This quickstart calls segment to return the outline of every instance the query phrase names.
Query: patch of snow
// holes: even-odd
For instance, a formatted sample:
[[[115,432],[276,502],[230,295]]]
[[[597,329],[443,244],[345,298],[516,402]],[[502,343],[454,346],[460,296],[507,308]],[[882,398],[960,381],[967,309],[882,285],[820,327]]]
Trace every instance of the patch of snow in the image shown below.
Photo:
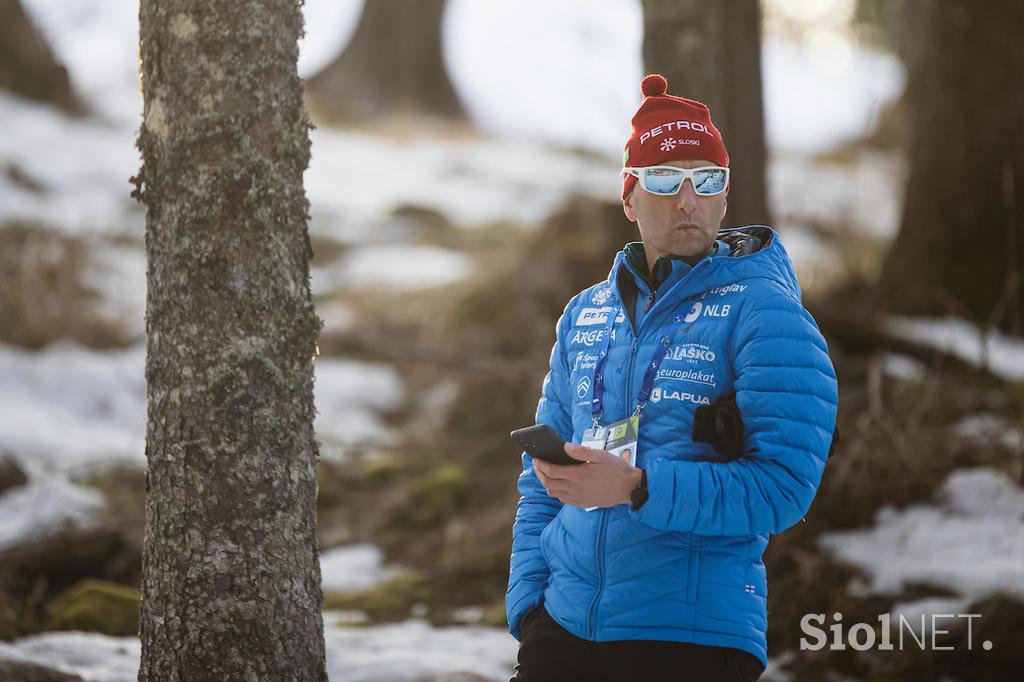
[[[1010,451],[1019,454],[1024,452],[1024,432],[1017,426],[1005,419],[991,414],[980,413],[964,418],[954,426],[955,433],[959,436],[975,442],[980,445],[989,445],[995,442],[999,442]]]
[[[615,200],[621,191],[618,162],[611,158],[590,158],[536,144],[490,139],[440,139],[421,136],[390,138],[358,132],[318,128],[311,132],[312,158],[304,179],[307,196],[320,217],[310,227],[336,240],[358,244],[372,238],[381,220],[399,205],[410,204],[437,209],[458,227],[473,227],[502,219],[533,225],[538,224],[564,203],[570,192]]]
[[[510,678],[516,660],[518,644],[504,629],[475,626],[436,628],[421,620],[411,620],[395,624],[370,627],[351,627],[344,613],[326,612],[324,616],[328,679],[350,682],[412,682],[468,672],[486,679],[503,680]],[[21,639],[12,643],[0,642],[0,658],[29,661],[81,676],[89,682],[135,682],[142,650],[136,637],[116,637],[80,632],[52,632]]]
[[[927,370],[925,364],[916,359],[906,355],[895,353],[885,353],[883,358],[885,374],[900,379],[911,381],[920,381],[924,379]]]
[[[0,164],[12,163],[43,186],[43,191],[34,192],[14,183],[4,174],[0,174],[0,204],[3,218],[35,220],[73,234],[95,232],[143,235],[143,215],[130,195],[129,178],[137,173],[140,166],[140,157],[134,146],[134,134],[124,127],[116,127],[88,118],[71,118],[48,106],[0,93],[0,118],[4,123],[4,134],[0,136]]]
[[[396,407],[405,397],[400,375],[389,365],[320,357],[315,362],[315,385],[314,389],[317,412],[315,427],[318,438],[322,441],[321,456],[325,458],[337,458],[343,456],[347,448],[392,442],[395,435],[380,419],[378,411]]]
[[[577,0],[521,0],[511,3],[500,0],[448,0],[444,18],[444,60],[455,89],[474,121],[486,132],[497,135],[593,149],[618,159],[630,130],[630,119],[641,99],[643,16],[640,0],[598,3],[582,12]]]
[[[350,248],[335,266],[312,269],[312,290],[317,293],[326,293],[354,288],[382,288],[407,291],[411,290],[445,285],[461,280],[471,272],[473,265],[472,259],[461,252],[441,247],[398,243],[394,244],[379,244]]]
[[[324,613],[328,674],[331,679],[352,682],[411,682],[461,673],[471,673],[487,679],[506,680],[511,676],[517,658],[518,644],[504,629],[479,626],[460,626],[436,628],[421,620],[415,619],[395,624],[361,628],[335,627],[331,612]]]
[[[11,451],[30,478],[44,478],[55,472],[68,472],[95,463],[123,459],[140,461],[144,459],[146,424],[146,389],[144,376],[145,346],[141,344],[122,350],[96,351],[68,342],[57,342],[40,351],[28,351],[0,344],[0,448]]]
[[[936,614],[961,614],[966,613],[970,600],[960,597],[931,597],[912,601],[896,603],[889,611],[894,627],[900,627],[900,617],[904,618],[907,623],[914,624],[920,624],[922,616],[929,618]],[[915,632],[924,632],[923,628],[917,628]]]
[[[894,238],[900,224],[907,167],[905,160],[897,154],[873,151],[860,151],[854,163],[844,164],[823,161],[799,154],[771,154],[766,175],[770,207],[776,221],[784,228],[791,222],[813,223],[850,229],[882,239]]]
[[[844,58],[838,62],[816,48],[816,44],[799,44],[769,35],[764,38],[762,52],[762,66],[766,131],[770,146],[778,150],[806,153],[828,149],[848,139],[866,135],[872,131],[881,107],[901,94],[906,82],[905,71],[896,57],[865,46],[852,43],[847,44]]]
[[[1024,598],[1024,491],[1005,475],[992,469],[978,468],[955,471],[942,486],[936,504],[916,505],[901,511],[886,506],[877,513],[875,526],[871,529],[828,533],[822,536],[819,543],[842,559],[862,567],[870,577],[872,591],[899,593],[907,582],[927,583],[949,588],[971,601],[1001,589]]]
[[[382,565],[382,554],[378,546],[368,543],[342,546],[320,553],[323,592],[347,592],[364,590],[386,581],[400,574],[401,570],[394,567],[386,567]]]
[[[133,682],[137,680],[139,664],[141,657],[141,645],[138,637],[112,637],[100,634],[69,631],[46,633],[24,638],[12,643],[0,642],[0,658],[32,662],[70,674],[77,674],[88,682]]]
[[[310,78],[327,65],[340,53],[351,39],[363,10],[364,0],[304,0],[302,7],[305,25],[305,34],[299,41],[298,74],[303,78]]]
[[[53,480],[33,480],[22,486],[9,490],[0,496],[0,549],[26,542],[66,526],[86,526],[105,505],[104,496],[97,490],[74,485],[56,476]]]
[[[941,350],[987,370],[1009,381],[1019,381],[1024,379],[1024,339],[1005,335],[997,330],[986,332],[973,323],[957,318],[915,318],[895,316],[887,316],[886,327],[890,333],[913,342]]]

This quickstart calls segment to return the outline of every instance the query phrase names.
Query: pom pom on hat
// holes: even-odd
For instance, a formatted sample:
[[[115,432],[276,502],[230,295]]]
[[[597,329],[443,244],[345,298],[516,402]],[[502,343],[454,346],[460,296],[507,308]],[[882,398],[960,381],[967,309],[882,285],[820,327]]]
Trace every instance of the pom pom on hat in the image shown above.
[[[659,74],[651,74],[642,79],[641,88],[643,95],[648,96],[663,96],[667,91],[667,81],[665,77]]]

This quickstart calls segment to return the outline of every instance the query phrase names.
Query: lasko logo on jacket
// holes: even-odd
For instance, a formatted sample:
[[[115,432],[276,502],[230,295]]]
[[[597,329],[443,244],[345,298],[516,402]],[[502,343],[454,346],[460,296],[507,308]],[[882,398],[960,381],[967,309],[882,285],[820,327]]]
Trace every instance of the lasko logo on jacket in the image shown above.
[[[714,362],[716,358],[716,353],[707,346],[700,344],[683,344],[670,348],[665,355],[665,360],[684,360]]]

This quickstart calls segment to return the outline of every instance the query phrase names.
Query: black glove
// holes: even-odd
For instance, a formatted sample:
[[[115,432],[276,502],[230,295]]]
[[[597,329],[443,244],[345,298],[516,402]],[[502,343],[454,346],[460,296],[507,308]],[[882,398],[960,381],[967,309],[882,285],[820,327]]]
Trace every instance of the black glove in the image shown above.
[[[717,452],[728,460],[741,456],[743,448],[744,426],[733,393],[720,397],[710,404],[698,408],[695,412],[692,439],[695,443],[704,442],[711,444]]]

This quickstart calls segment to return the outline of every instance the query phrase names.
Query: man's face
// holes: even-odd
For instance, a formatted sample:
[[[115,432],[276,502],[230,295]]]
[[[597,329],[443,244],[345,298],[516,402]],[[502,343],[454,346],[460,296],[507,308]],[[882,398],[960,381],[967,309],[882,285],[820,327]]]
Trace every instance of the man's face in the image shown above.
[[[727,210],[727,191],[713,196],[700,196],[696,194],[691,180],[687,179],[676,195],[668,196],[657,196],[646,191],[637,183],[623,203],[625,215],[631,221],[637,223],[648,255],[656,258],[666,255],[690,257],[699,257],[707,253],[714,242],[721,222]],[[708,160],[674,160],[657,164],[682,168],[691,168],[718,165]]]

